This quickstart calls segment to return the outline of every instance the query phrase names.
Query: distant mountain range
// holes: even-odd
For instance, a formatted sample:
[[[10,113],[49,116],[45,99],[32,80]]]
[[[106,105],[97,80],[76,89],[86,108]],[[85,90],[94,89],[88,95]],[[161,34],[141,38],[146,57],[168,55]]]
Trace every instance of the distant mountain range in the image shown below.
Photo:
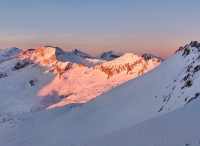
[[[8,100],[3,100],[0,104],[1,112],[5,113],[12,112],[21,112],[36,111],[53,107],[66,105],[72,103],[84,103],[117,86],[146,72],[152,69],[161,63],[156,57],[149,60],[145,60],[141,57],[131,53],[125,54],[113,52],[106,52],[98,59],[76,49],[68,51],[63,51],[60,47],[44,46],[36,49],[20,50],[16,48],[10,49],[11,53],[1,61],[0,68],[0,82],[5,83],[0,85],[1,98],[7,97]],[[114,53],[116,57],[113,57]],[[110,61],[107,61],[108,57]],[[106,58],[107,60],[102,60]]]

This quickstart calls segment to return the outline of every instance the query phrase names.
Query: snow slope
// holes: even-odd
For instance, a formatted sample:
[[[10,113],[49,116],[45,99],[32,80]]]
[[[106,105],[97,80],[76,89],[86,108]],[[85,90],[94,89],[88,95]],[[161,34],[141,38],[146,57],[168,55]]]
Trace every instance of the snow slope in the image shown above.
[[[16,112],[21,112],[36,111],[72,103],[84,103],[117,86],[150,70],[161,63],[156,59],[153,59],[146,61],[140,57],[133,54],[126,54],[115,60],[108,62],[96,59],[81,57],[70,51],[66,52],[57,47],[46,46],[44,47],[40,47],[36,49],[23,50],[23,52],[12,58],[4,61],[0,64],[0,90],[1,94],[0,99],[0,115]]]
[[[199,112],[200,108],[200,101],[198,98],[197,101],[190,104],[175,111],[146,121],[139,124],[134,125],[118,131],[111,133],[105,135],[88,142],[80,144],[74,145],[77,146],[112,146],[110,145],[119,146],[147,146],[151,145],[156,146],[200,146],[200,125],[199,127],[200,120],[200,116]]]
[[[191,44],[186,46],[160,65],[152,70],[109,91],[104,93],[91,101],[84,104],[74,104],[30,114],[13,115],[9,115],[2,117],[0,137],[0,145],[12,146],[13,145],[27,145],[31,146],[38,145],[46,145],[51,146],[58,145],[62,146],[67,145],[117,145],[117,143],[125,145],[185,145],[189,144],[198,145],[199,131],[199,116],[198,112],[199,108],[199,77],[200,73],[198,68],[199,62],[199,44],[191,41]]]

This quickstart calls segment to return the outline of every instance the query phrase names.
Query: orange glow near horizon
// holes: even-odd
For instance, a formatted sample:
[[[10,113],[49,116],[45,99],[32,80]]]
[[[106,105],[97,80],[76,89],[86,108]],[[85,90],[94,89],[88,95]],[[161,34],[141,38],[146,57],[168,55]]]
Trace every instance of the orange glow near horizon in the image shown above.
[[[179,41],[175,41],[171,39],[167,41],[163,41],[161,40],[155,41],[152,39],[145,41],[144,40],[141,44],[141,41],[133,41],[133,43],[129,43],[125,44],[119,41],[113,40],[110,44],[108,43],[103,43],[101,44],[97,42],[95,43],[84,43],[63,43],[63,40],[60,42],[51,41],[47,42],[43,42],[35,40],[34,42],[31,38],[31,40],[26,41],[28,40],[21,41],[23,40],[17,41],[5,40],[0,44],[1,49],[9,48],[13,47],[17,47],[21,49],[37,48],[39,46],[49,45],[54,46],[60,47],[62,49],[66,51],[68,50],[75,49],[75,48],[80,50],[93,56],[95,56],[103,52],[111,51],[117,51],[123,53],[133,53],[137,55],[140,55],[145,53],[149,53],[162,58],[166,59],[172,55],[173,55],[176,50],[182,45],[184,45],[190,43],[190,41],[185,40]]]

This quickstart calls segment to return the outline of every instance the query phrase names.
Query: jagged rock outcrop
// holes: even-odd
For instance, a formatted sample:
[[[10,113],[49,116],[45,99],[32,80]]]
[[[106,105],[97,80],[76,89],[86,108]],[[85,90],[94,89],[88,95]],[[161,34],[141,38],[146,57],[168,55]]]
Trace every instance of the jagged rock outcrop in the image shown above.
[[[109,61],[111,61],[117,58],[122,56],[123,54],[119,52],[113,51],[108,51],[110,52],[105,52],[95,57],[95,58],[102,59]]]
[[[159,60],[161,62],[163,62],[165,60],[159,57],[155,56],[154,55],[145,53],[144,55],[143,53],[141,57],[147,61],[148,60],[155,58]]]

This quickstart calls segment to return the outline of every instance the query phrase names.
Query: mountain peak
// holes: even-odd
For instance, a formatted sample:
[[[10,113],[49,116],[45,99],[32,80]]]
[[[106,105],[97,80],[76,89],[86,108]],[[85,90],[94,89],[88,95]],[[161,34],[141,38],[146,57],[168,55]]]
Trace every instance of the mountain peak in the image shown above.
[[[76,49],[72,49],[71,52],[83,58],[94,58],[92,56],[86,53],[79,50],[75,48]]]
[[[4,50],[0,50],[0,61],[1,61],[8,58],[18,54],[23,51],[21,50],[20,49],[16,47],[11,47],[13,48],[8,48]]]
[[[5,55],[10,55],[8,56],[12,55],[15,55],[21,52],[23,50],[20,50],[20,49],[16,47],[11,47],[13,48],[7,48],[5,51]]]
[[[185,51],[184,52],[182,56],[184,56],[185,54],[185,56],[190,54],[190,50],[193,48],[196,48],[199,52],[200,50],[200,43],[199,43],[196,41],[191,41],[190,44],[186,44],[184,47],[180,47],[179,49],[174,52],[176,53],[181,51]]]
[[[143,53],[141,57],[146,60],[146,61],[151,59],[156,58],[161,62],[163,62],[165,60],[159,57],[155,56],[154,55],[145,53],[144,55]]]
[[[190,45],[191,47],[195,47],[200,49],[200,43],[199,43],[196,41],[191,41]]]
[[[123,55],[122,53],[115,51],[107,51],[109,52],[104,52],[96,56],[96,58],[100,59],[104,59],[105,60],[110,61],[119,57]]]

